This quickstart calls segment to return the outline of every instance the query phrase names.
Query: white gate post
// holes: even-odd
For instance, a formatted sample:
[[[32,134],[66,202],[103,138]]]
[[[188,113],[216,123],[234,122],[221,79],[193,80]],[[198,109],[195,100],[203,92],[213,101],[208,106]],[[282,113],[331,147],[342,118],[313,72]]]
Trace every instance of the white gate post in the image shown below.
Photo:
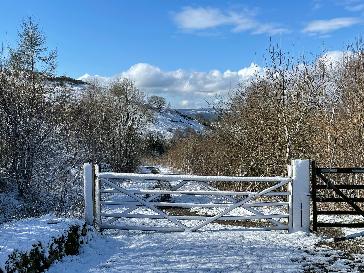
[[[84,188],[84,197],[85,205],[84,209],[85,221],[87,225],[93,225],[94,219],[94,211],[93,206],[94,200],[94,195],[93,191],[94,187],[94,176],[93,171],[92,164],[88,163],[85,163],[83,167]]]
[[[293,178],[290,187],[291,193],[289,203],[290,203],[289,222],[289,232],[296,232],[298,231],[309,232],[310,222],[310,194],[309,190],[310,184],[310,160],[292,160],[292,164],[290,168],[289,167],[291,173],[289,175]]]

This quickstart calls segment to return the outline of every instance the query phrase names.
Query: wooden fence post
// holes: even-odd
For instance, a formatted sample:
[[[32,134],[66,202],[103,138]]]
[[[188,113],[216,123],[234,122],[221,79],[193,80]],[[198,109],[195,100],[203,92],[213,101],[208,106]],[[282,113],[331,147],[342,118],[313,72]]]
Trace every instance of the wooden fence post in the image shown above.
[[[292,180],[291,184],[290,207],[289,232],[296,232],[298,231],[309,232],[310,222],[310,194],[309,190],[310,184],[310,160],[292,160],[291,173]]]
[[[83,167],[84,190],[84,200],[85,202],[84,207],[84,211],[85,221],[87,225],[93,225],[94,219],[94,210],[93,206],[94,200],[94,179],[93,168],[92,164],[88,163],[85,163]]]

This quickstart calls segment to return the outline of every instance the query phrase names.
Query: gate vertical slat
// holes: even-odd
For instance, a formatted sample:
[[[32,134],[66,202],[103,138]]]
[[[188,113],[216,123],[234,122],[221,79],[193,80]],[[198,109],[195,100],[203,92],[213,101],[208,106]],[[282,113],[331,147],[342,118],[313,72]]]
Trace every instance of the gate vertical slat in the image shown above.
[[[317,173],[316,162],[314,161],[312,161],[311,166],[311,173],[312,185],[311,189],[312,201],[313,214],[312,212],[313,218],[313,231],[317,231],[317,179],[316,177]]]
[[[101,226],[101,197],[100,190],[101,188],[100,179],[98,176],[100,169],[98,165],[94,165],[94,170],[95,180],[94,178],[95,184],[94,182],[95,188],[95,204],[94,202],[95,210],[95,223],[98,227],[99,229]]]

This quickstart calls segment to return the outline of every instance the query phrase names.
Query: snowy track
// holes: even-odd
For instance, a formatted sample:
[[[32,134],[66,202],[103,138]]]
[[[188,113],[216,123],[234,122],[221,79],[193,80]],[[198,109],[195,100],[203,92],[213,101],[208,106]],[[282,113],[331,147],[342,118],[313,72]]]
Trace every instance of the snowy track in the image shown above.
[[[301,233],[289,234],[285,232],[249,232],[229,231],[186,233],[169,233],[113,232],[97,237],[87,246],[83,250],[80,256],[67,257],[61,262],[53,266],[48,272],[54,273],[67,272],[144,272],[189,272],[302,272],[310,259],[322,261],[328,260],[330,255],[319,257],[308,253],[307,249],[312,249],[318,238],[314,236],[309,236]],[[352,272],[342,264],[338,264],[337,270],[332,272]]]

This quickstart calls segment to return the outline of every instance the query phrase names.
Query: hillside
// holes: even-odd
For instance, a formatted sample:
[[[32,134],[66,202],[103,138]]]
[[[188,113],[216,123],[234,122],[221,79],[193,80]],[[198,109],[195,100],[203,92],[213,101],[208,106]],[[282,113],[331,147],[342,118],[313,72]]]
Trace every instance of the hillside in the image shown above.
[[[157,132],[167,139],[170,139],[174,133],[178,131],[183,132],[189,130],[193,130],[197,132],[202,132],[205,130],[205,126],[201,124],[198,120],[191,116],[184,114],[179,110],[166,108],[159,112],[154,110],[154,120],[148,127],[149,132]]]
[[[182,113],[182,114],[193,118],[198,120],[200,119],[204,119],[208,121],[213,121],[217,119],[217,113],[215,109],[213,108],[201,108],[199,109],[177,109],[178,112]]]
[[[193,130],[197,132],[201,132],[205,130],[207,122],[214,119],[216,115],[213,109],[208,108],[200,109],[176,109],[166,108],[160,111],[152,107],[149,107],[150,111],[151,111],[154,118],[147,127],[147,133],[152,132],[158,133],[167,139],[171,139],[176,131],[184,132],[188,130]],[[81,93],[87,87],[88,83],[80,79],[76,80],[68,77],[58,77],[51,80],[53,82],[61,83],[61,84],[73,89],[76,96]],[[86,80],[90,80],[87,77]]]

